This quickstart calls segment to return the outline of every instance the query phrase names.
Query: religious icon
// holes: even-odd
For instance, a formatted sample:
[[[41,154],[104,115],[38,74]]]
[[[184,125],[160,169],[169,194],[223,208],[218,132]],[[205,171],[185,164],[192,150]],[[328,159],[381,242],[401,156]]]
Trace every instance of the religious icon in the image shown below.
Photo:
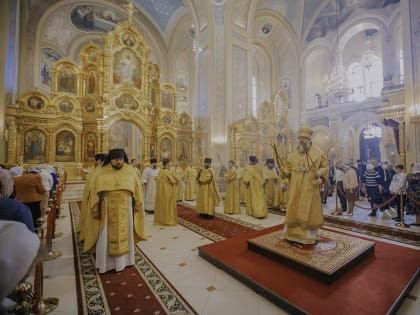
[[[141,88],[141,65],[139,60],[131,49],[126,48],[115,54],[114,58],[114,62],[113,79],[114,84],[118,84],[128,82],[133,82],[135,87]]]
[[[187,144],[185,140],[179,140],[177,144],[177,161],[186,161],[188,158],[187,148]]]
[[[75,137],[73,133],[69,131],[62,131],[57,134],[56,139],[56,161],[66,162],[75,160]]]
[[[172,159],[172,153],[171,155],[172,149],[172,143],[170,139],[166,138],[162,139],[161,142],[160,148],[161,154],[161,159]]]
[[[172,109],[173,107],[173,96],[170,90],[165,89],[162,91],[161,98],[161,107],[164,108]]]
[[[126,45],[131,47],[132,46],[135,44],[135,40],[132,34],[130,33],[124,33],[122,36],[122,42]]]
[[[43,101],[39,97],[33,96],[28,99],[28,106],[32,108],[33,109],[37,109],[37,110],[42,108],[43,106]]]
[[[63,69],[65,70],[60,71],[58,75],[58,81],[57,79],[58,84],[57,89],[60,92],[64,92],[73,93],[73,95],[76,91],[76,75],[67,69]]]
[[[62,101],[59,105],[59,109],[63,112],[71,112],[73,109],[73,105],[68,101]]]
[[[85,161],[93,161],[96,151],[96,135],[93,133],[88,133],[86,137],[85,154]]]
[[[46,140],[45,134],[41,130],[37,129],[31,129],[25,133],[24,140],[25,141],[24,146],[24,162],[35,161],[45,161],[45,146]]]
[[[92,94],[95,93],[96,87],[96,77],[94,72],[90,72],[88,77],[87,84],[87,90],[88,94]]]

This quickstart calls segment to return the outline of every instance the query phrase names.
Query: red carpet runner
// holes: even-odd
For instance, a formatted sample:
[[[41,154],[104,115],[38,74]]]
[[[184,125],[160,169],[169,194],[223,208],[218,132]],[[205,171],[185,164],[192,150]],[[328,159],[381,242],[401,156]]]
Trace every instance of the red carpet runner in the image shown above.
[[[139,248],[136,248],[136,265],[134,266],[125,268],[122,272],[111,271],[104,274],[98,274],[95,267],[95,261],[91,254],[87,254],[83,253],[83,243],[78,240],[79,235],[75,231],[76,213],[79,213],[79,208],[80,202],[70,202],[70,206],[73,234],[73,240],[75,260],[75,265],[78,293],[79,314],[154,314],[197,314],[170,284]]]

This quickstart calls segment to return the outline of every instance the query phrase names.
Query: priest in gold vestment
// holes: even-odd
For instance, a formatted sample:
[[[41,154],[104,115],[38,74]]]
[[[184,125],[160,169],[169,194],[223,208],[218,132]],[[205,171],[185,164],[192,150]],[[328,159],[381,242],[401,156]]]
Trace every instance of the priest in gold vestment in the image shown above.
[[[285,163],[281,166],[281,176],[284,178],[289,178],[287,211],[285,219],[284,239],[306,245],[311,244],[315,244],[319,241],[320,233],[319,229],[323,226],[323,214],[320,191],[320,186],[324,180],[328,178],[328,172],[327,159],[320,150],[312,145],[311,139],[313,132],[311,128],[300,128],[298,134],[299,144]]]
[[[275,168],[274,167],[274,160],[272,159],[267,159],[266,161],[266,165],[262,168],[262,173],[264,184],[263,184],[265,196],[267,204],[268,207],[272,207],[274,204],[276,197],[277,189],[278,175]]]
[[[250,156],[250,164],[245,169],[243,175],[243,180],[247,189],[246,192],[245,202],[246,204],[246,212],[247,214],[257,218],[265,218],[268,212],[267,205],[265,199],[263,187],[263,183],[262,171],[261,167],[257,165],[257,160],[256,156]]]
[[[110,150],[106,161],[98,174],[92,187],[91,202],[91,207],[88,214],[94,218],[87,231],[85,238],[84,252],[96,251],[96,267],[101,274],[113,269],[117,271],[121,271],[127,266],[134,265],[135,261],[135,245],[138,241],[147,239],[145,230],[144,207],[141,192],[141,186],[139,173],[128,163],[127,157],[123,149],[114,149]]]
[[[183,201],[184,179],[184,170],[179,166],[175,163],[173,167],[171,167],[171,169],[178,178],[179,179],[179,183],[177,185],[177,192],[176,197],[178,202],[182,202]]]
[[[186,184],[185,193],[185,198],[183,198],[187,201],[192,201],[196,200],[197,190],[197,177],[198,173],[196,167],[190,165],[186,168],[185,173],[185,180]]]
[[[163,169],[161,170],[156,178],[157,185],[155,204],[154,220],[154,224],[159,225],[171,225],[169,226],[177,225],[177,204],[176,200],[177,188],[179,181],[178,177],[170,170],[170,162],[167,158],[162,161]]]
[[[239,192],[239,187],[238,176],[234,161],[230,160],[228,163],[228,169],[224,177],[226,184],[226,189],[224,205],[224,214],[237,214],[241,213],[240,207]]]
[[[211,163],[211,158],[204,158],[204,168],[199,171],[198,179],[199,189],[198,187],[197,202],[196,209],[200,216],[206,218],[213,218],[215,214],[215,207],[220,204],[220,199],[213,171],[210,167]]]

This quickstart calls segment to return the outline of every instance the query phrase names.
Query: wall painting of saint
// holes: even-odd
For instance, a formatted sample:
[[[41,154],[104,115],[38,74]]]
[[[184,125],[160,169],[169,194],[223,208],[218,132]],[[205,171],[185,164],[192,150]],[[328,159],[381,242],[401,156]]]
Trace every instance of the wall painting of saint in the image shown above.
[[[75,137],[73,133],[69,131],[60,131],[56,136],[55,160],[59,162],[74,162],[75,160]]]
[[[85,142],[85,151],[84,158],[85,162],[91,162],[95,160],[94,157],[95,157],[96,149],[96,137],[95,133],[89,133],[86,135]]]
[[[24,136],[24,162],[42,162],[46,161],[46,152],[45,148],[46,142],[46,137],[44,132],[38,129],[34,128],[27,131]]]

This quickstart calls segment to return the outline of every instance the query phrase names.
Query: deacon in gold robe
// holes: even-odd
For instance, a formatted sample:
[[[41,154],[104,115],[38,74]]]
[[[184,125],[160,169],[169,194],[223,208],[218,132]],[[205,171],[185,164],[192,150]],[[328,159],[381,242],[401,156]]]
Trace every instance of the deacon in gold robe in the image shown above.
[[[94,183],[92,187],[90,215],[92,215],[94,219],[87,232],[85,237],[84,252],[96,251],[96,267],[101,274],[113,269],[117,271],[121,271],[127,266],[134,265],[135,261],[135,245],[138,241],[147,239],[145,229],[144,208],[139,174],[132,166],[128,164],[128,159],[123,149],[113,149],[109,151],[108,157],[100,171],[97,175]]]
[[[198,184],[199,184],[196,209],[200,216],[206,218],[213,218],[215,214],[215,207],[220,204],[220,199],[213,171],[210,167],[211,163],[211,158],[204,158],[204,169],[199,170],[198,179]]]
[[[274,203],[274,207],[280,208],[282,211],[286,211],[288,198],[288,182],[289,182],[288,178],[283,178],[279,176],[277,188],[277,190]]]
[[[243,180],[247,188],[246,193],[246,212],[247,214],[257,218],[265,218],[268,212],[264,194],[263,186],[263,182],[262,171],[261,167],[257,165],[257,158],[254,156],[250,156],[250,164],[245,169],[243,175]]]
[[[198,173],[196,167],[192,166],[188,166],[185,171],[185,180],[186,184],[185,193],[185,200],[188,201],[192,201],[196,200],[197,190],[197,177]]]
[[[267,159],[266,164],[262,169],[262,173],[264,184],[263,184],[265,196],[267,204],[268,207],[272,207],[275,201],[276,196],[277,188],[278,175],[275,168],[274,167],[274,160],[272,159]]]
[[[95,181],[95,179],[101,168],[105,158],[107,154],[95,154],[95,166],[93,170],[92,169],[87,178],[85,183],[83,192],[81,205],[80,210],[79,222],[77,231],[80,232],[79,237],[80,240],[84,240],[86,232],[90,224],[93,219],[92,217],[87,215],[89,212],[91,197],[92,190],[92,186]]]
[[[176,198],[177,188],[179,181],[178,177],[170,170],[170,161],[167,159],[162,160],[163,168],[159,173],[156,179],[157,185],[156,199],[155,203],[154,224],[159,225],[168,225],[172,226],[177,225],[177,205]]]
[[[319,148],[313,146],[311,140],[313,132],[311,128],[300,128],[298,134],[299,144],[281,168],[281,177],[289,179],[287,212],[285,218],[284,239],[302,244],[314,244],[318,242],[320,237],[320,229],[323,225],[323,213],[321,200],[320,187],[323,181],[328,178],[328,169],[327,160]]]
[[[180,167],[175,163],[173,167],[171,167],[171,169],[178,178],[179,179],[179,183],[177,185],[177,195],[176,193],[177,202],[182,202],[183,200],[183,196],[184,184],[183,179],[184,181],[184,172],[182,168]]]
[[[228,163],[228,168],[227,172],[224,176],[226,183],[226,189],[224,207],[224,213],[229,214],[241,214],[239,195],[239,187],[238,176],[234,162],[231,159]]]

